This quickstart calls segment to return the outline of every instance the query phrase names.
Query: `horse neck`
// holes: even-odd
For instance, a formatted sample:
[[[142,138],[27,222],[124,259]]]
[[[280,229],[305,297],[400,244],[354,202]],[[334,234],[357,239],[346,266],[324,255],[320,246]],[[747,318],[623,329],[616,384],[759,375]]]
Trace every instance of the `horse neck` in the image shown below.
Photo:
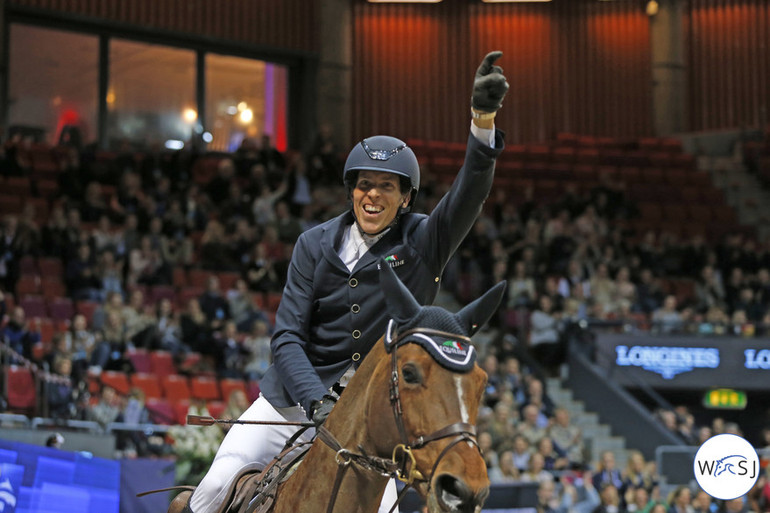
[[[378,509],[381,497],[388,479],[373,471],[359,468],[353,465],[347,472],[335,498],[331,496],[334,481],[340,468],[336,462],[334,451],[317,437],[313,446],[296,472],[280,489],[274,513],[294,513],[306,510],[308,504],[315,504],[317,510],[325,512],[330,501],[334,501],[336,511],[343,511],[351,513],[375,513]],[[387,356],[380,341],[364,360],[325,423],[326,428],[332,433],[342,447],[356,453],[363,451],[370,455],[375,454],[375,443],[369,430],[368,419],[370,394],[388,394],[387,383],[384,387],[372,381],[378,363]]]

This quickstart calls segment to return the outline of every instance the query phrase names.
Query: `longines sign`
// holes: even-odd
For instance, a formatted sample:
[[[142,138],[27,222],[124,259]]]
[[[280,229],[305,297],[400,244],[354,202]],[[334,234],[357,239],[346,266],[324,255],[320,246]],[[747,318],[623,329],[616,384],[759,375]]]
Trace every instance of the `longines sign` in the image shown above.
[[[674,389],[722,387],[770,390],[770,339],[671,337],[643,337],[623,335],[599,335],[597,341],[597,363],[612,371],[612,376],[621,384],[627,386],[637,386],[642,382],[658,388],[670,388]]]

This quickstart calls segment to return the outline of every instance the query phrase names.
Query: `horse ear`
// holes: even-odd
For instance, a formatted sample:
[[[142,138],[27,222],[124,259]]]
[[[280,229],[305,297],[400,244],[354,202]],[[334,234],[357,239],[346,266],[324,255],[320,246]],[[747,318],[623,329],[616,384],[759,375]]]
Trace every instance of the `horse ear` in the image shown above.
[[[456,314],[462,325],[468,328],[468,336],[475,334],[492,316],[497,310],[502,299],[507,282],[503,281],[497,284],[482,296],[471,303],[467,305]]]
[[[400,280],[390,266],[384,259],[380,259],[379,265],[380,269],[380,284],[384,293],[389,315],[395,320],[397,324],[403,324],[413,319],[420,311],[422,307],[415,299],[411,293],[407,288]]]

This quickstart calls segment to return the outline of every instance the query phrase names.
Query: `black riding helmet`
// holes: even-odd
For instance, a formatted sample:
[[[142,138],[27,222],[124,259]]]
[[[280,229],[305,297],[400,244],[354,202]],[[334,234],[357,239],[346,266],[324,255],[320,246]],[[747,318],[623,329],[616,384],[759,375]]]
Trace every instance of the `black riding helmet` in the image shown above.
[[[408,212],[416,197],[420,184],[420,171],[417,159],[413,151],[402,140],[393,137],[380,135],[367,138],[356,145],[349,154],[344,167],[343,181],[350,192],[356,185],[359,170],[368,170],[393,173],[401,176],[402,192],[406,184],[412,192],[409,204],[402,212]]]

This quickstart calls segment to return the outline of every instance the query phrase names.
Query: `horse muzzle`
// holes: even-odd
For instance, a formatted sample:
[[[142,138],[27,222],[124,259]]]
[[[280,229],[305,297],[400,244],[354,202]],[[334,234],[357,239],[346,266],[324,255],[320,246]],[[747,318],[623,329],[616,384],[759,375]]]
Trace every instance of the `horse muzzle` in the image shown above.
[[[479,489],[474,491],[465,481],[450,474],[445,473],[437,476],[434,482],[433,493],[429,499],[430,512],[451,513],[475,513],[480,511],[483,504],[489,494],[489,487],[485,486]]]

